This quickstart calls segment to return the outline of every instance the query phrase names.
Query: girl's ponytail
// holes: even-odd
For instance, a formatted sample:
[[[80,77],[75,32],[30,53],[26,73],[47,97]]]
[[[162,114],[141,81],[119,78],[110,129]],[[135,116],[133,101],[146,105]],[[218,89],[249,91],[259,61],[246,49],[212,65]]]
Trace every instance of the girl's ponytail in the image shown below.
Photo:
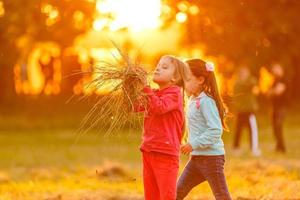
[[[222,99],[222,98],[219,92],[217,81],[215,75],[216,74],[212,71],[210,72],[209,73],[207,79],[207,83],[209,90],[208,92],[207,90],[208,95],[209,95],[215,100],[219,113],[221,119],[222,125],[225,130],[228,130],[228,127],[226,123],[226,115],[228,111],[228,110]]]

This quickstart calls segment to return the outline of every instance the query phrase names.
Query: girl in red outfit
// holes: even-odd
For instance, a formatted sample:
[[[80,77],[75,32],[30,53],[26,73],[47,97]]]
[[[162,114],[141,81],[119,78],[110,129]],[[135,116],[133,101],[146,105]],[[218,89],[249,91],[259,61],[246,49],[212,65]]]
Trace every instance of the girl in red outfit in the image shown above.
[[[160,60],[154,72],[153,81],[160,86],[158,90],[151,89],[149,86],[145,86],[143,90],[147,97],[148,103],[147,107],[142,107],[138,106],[137,111],[145,111],[143,138],[141,148],[143,160],[143,176],[145,200],[176,200],[176,183],[179,166],[179,157],[180,145],[184,123],[183,98],[181,87],[183,86],[186,67],[185,63],[172,56],[163,56]]]

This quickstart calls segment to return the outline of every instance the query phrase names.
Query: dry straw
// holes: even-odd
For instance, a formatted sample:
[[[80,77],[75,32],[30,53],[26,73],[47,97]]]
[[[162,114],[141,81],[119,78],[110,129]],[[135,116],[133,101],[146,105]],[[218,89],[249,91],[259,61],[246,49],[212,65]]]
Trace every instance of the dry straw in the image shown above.
[[[93,129],[98,129],[100,133],[108,134],[116,132],[127,126],[131,127],[134,126],[141,126],[141,116],[134,112],[135,105],[146,105],[146,98],[143,98],[142,87],[143,89],[148,74],[141,65],[136,58],[135,62],[113,42],[120,55],[120,59],[115,56],[113,56],[117,64],[104,61],[97,64],[93,73],[95,78],[86,86],[97,89],[109,86],[110,89],[105,94],[97,96],[96,102],[87,114],[82,121],[79,132],[79,136]]]

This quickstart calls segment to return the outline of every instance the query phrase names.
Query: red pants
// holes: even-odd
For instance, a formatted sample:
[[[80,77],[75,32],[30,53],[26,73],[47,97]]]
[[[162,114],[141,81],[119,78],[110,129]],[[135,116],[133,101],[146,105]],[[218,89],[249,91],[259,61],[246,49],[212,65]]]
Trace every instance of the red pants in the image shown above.
[[[179,159],[178,157],[165,154],[156,152],[143,152],[143,172],[144,188],[145,200],[176,200],[176,186],[177,178],[179,167]]]

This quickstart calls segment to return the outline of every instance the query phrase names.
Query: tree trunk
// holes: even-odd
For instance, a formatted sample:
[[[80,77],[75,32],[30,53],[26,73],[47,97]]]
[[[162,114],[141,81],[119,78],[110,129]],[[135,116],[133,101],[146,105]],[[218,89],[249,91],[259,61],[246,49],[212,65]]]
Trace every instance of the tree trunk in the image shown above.
[[[6,63],[6,65],[2,63],[1,62],[0,69],[0,105],[3,106],[7,107],[8,106],[12,106],[14,101],[16,97],[16,94],[14,84],[14,78],[13,67],[13,63],[10,64]]]

